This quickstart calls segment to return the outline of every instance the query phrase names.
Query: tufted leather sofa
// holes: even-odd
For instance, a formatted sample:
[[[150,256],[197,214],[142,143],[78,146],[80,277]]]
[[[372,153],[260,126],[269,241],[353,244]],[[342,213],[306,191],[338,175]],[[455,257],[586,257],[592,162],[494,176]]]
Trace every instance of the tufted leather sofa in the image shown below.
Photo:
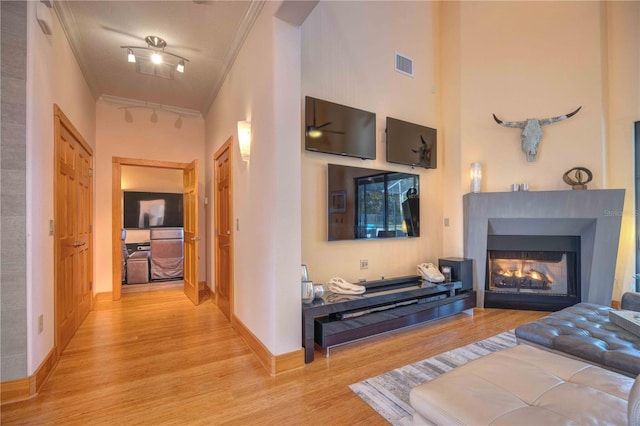
[[[519,342],[538,346],[542,348],[587,361],[624,374],[631,377],[635,377],[640,374],[640,337],[609,321],[609,312],[611,308],[599,305],[586,303],[579,304],[563,309],[534,322],[526,324],[516,328],[515,333]],[[626,293],[623,297],[621,305],[622,309],[640,311],[640,293]]]
[[[415,412],[413,418],[413,425],[550,425],[569,424],[580,425],[599,424],[640,426],[640,375],[635,381],[631,378],[587,363],[525,345],[515,347],[496,352],[465,364],[411,390],[410,403]]]

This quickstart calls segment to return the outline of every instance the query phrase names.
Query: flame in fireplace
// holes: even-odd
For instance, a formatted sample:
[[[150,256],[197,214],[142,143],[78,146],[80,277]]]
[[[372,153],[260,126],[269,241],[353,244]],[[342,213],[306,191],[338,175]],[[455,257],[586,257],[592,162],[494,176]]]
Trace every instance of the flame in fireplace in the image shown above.
[[[546,274],[534,269],[530,269],[525,271],[521,268],[519,269],[501,269],[495,272],[494,271],[493,285],[497,287],[520,288],[527,288],[542,289],[546,290],[550,289],[553,284],[553,279]]]

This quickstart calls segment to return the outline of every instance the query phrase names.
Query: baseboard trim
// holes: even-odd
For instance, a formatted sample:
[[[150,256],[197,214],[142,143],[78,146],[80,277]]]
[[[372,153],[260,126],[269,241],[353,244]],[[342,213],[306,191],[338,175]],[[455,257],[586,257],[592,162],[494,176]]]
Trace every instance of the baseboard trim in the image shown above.
[[[23,378],[0,383],[0,405],[3,405],[30,399],[36,396],[58,363],[57,349],[55,346],[45,358],[33,375]]]
[[[280,355],[274,356],[250,330],[233,314],[231,321],[232,326],[244,339],[249,347],[256,355],[263,366],[272,377],[282,373],[295,369],[300,368],[304,366],[304,350],[301,348],[296,351]]]
[[[206,293],[205,297],[208,297],[212,302],[214,298],[214,295],[210,287],[208,286],[206,281],[202,282],[198,282],[200,287],[204,286],[204,292]]]
[[[113,299],[113,292],[99,292],[101,293],[96,293],[94,297],[94,306],[98,301],[105,300],[112,301]]]

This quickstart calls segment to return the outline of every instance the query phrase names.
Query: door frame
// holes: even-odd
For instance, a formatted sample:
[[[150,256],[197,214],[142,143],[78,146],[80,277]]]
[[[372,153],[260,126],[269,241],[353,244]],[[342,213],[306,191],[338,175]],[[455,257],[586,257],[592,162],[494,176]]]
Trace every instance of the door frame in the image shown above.
[[[121,299],[122,291],[122,261],[121,232],[123,225],[123,192],[121,186],[121,170],[122,166],[138,166],[142,167],[183,170],[188,167],[190,163],[139,159],[119,157],[113,157],[112,160],[112,300],[116,301]]]
[[[213,168],[214,172],[213,181],[214,186],[213,190],[214,198],[214,203],[213,214],[217,213],[217,206],[219,201],[216,196],[217,195],[218,185],[216,175],[216,163],[219,157],[226,151],[228,151],[229,161],[229,217],[230,219],[234,218],[233,191],[234,153],[233,136],[230,136],[215,153],[213,157]],[[234,316],[234,263],[235,241],[235,232],[233,224],[231,224],[229,259],[230,266],[229,271],[229,319],[231,323]],[[213,240],[214,262],[215,267],[214,276],[214,289],[217,290],[218,286],[217,278],[219,258],[218,245],[218,231],[215,227],[215,217],[214,220],[214,233]],[[215,291],[216,295],[215,300],[217,305],[217,291]]]

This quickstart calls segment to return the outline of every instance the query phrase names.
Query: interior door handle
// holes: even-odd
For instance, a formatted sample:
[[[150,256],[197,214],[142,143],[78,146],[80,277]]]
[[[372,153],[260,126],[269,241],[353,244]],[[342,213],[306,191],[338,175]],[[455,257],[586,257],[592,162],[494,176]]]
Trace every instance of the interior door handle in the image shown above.
[[[200,241],[200,237],[193,237],[189,240],[194,241]]]
[[[223,244],[223,247],[230,247],[230,243],[225,243],[227,244]]]

